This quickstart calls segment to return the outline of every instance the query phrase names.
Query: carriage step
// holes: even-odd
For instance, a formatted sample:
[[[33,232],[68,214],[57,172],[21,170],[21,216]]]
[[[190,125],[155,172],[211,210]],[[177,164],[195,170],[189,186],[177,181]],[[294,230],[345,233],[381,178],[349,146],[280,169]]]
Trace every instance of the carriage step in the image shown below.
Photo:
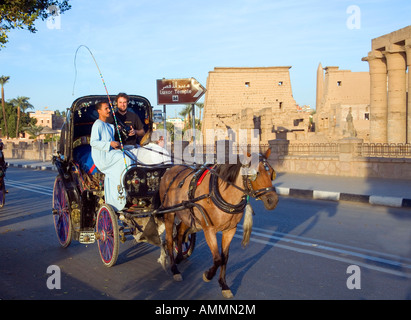
[[[81,231],[79,237],[79,242],[83,244],[89,244],[94,243],[96,239],[94,231]]]

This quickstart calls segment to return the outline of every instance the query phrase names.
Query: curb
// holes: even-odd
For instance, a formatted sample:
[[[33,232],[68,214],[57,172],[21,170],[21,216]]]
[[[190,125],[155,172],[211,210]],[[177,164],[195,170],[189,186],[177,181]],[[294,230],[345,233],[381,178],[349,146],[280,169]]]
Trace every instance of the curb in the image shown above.
[[[309,190],[281,187],[275,187],[278,195],[306,199],[324,200],[333,201],[347,201],[365,203],[376,205],[392,207],[396,207],[411,208],[411,199],[398,197],[394,197],[371,195],[354,194],[338,192],[315,190]],[[9,163],[9,167],[33,169],[40,170],[57,171],[56,166],[45,166],[25,164],[17,164]]]
[[[325,191],[317,190],[310,190],[298,189],[282,187],[275,187],[278,195],[284,196],[288,196],[297,198],[310,199],[320,200],[339,201],[348,201],[366,203],[373,205],[378,205],[392,207],[400,207],[411,208],[411,199],[397,197],[393,197],[372,195],[365,195],[336,192]]]
[[[9,163],[8,167],[20,168],[33,169],[38,170],[42,170],[57,171],[57,168],[53,166],[52,167],[50,166],[32,165],[22,164],[17,164]]]

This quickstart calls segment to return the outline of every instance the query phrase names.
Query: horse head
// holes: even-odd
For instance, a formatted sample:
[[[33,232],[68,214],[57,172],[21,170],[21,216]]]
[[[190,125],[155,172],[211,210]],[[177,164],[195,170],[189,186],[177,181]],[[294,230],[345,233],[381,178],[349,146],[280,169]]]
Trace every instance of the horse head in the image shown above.
[[[278,196],[272,184],[276,176],[276,172],[268,162],[267,159],[271,153],[271,149],[269,148],[264,155],[260,154],[258,166],[255,170],[251,169],[248,174],[244,178],[244,182],[249,192],[250,196],[252,196],[263,201],[264,205],[267,210],[271,210],[275,209],[278,203]]]

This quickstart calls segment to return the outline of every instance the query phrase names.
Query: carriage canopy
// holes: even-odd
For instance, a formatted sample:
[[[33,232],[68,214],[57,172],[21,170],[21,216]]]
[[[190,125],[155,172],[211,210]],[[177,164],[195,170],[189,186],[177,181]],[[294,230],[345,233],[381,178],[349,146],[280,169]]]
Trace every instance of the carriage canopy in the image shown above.
[[[76,143],[80,139],[86,139],[90,137],[92,125],[97,118],[98,120],[98,114],[95,108],[96,104],[102,101],[108,102],[108,97],[105,95],[91,95],[78,98],[73,103],[67,114],[66,120],[62,128],[60,143],[60,154],[64,156],[65,160],[70,161],[73,157],[73,149]],[[138,95],[129,95],[128,110],[137,114],[144,126],[145,132],[152,129],[153,122],[152,107],[148,99]],[[117,109],[115,99],[116,95],[109,95],[115,112]]]

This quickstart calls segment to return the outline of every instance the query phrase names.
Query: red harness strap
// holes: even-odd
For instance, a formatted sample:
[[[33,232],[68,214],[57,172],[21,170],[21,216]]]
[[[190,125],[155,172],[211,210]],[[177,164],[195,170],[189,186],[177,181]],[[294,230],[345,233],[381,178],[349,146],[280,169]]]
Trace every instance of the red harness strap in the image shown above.
[[[93,170],[97,167],[96,166],[94,163],[93,165],[90,169],[88,173],[91,174],[92,174]]]
[[[202,182],[205,177],[209,171],[209,169],[206,169],[197,182],[197,186],[199,186]]]

